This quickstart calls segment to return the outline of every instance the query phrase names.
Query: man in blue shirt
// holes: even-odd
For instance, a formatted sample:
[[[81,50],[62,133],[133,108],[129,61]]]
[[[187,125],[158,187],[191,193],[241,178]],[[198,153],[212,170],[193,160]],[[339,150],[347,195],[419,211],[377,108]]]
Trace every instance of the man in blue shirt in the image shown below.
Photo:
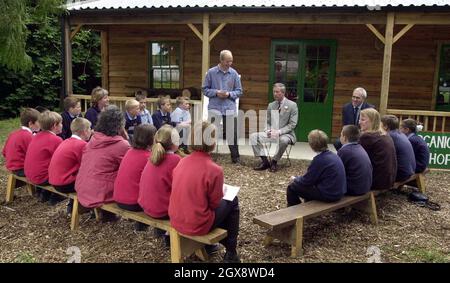
[[[223,137],[226,138],[230,150],[232,162],[239,164],[240,162],[240,158],[237,141],[237,117],[236,100],[242,96],[242,88],[239,75],[236,70],[232,68],[233,58],[231,51],[227,50],[220,51],[220,63],[216,66],[208,70],[202,88],[204,95],[209,98],[208,111],[208,119],[214,123],[220,123],[222,120],[223,130]]]

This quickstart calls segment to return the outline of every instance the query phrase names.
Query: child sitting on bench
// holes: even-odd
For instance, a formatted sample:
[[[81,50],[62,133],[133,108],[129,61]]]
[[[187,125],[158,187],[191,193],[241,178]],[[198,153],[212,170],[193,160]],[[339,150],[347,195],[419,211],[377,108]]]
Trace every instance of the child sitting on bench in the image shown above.
[[[33,136],[33,132],[37,132],[40,129],[38,120],[40,113],[36,109],[30,108],[26,108],[21,111],[20,118],[21,128],[11,133],[8,137],[3,148],[2,153],[5,159],[5,164],[7,169],[16,175],[21,177],[25,177],[24,170],[24,164],[25,158],[28,148]]]
[[[91,135],[91,123],[87,119],[78,117],[73,120],[70,126],[71,137],[62,142],[55,151],[51,159],[48,171],[49,171],[49,183],[58,191],[64,193],[71,193],[75,192],[75,181],[81,162],[83,151]],[[73,200],[71,199],[67,207],[67,213],[70,214],[72,210]]]
[[[62,118],[60,114],[50,111],[45,111],[40,114],[38,121],[42,130],[34,136],[30,144],[25,158],[24,169],[27,179],[33,184],[42,186],[49,185],[49,165],[52,157],[55,151],[62,141],[61,137],[57,136],[62,130]],[[40,193],[40,199],[42,203],[50,200],[50,204],[53,205],[62,200],[59,196],[43,189]],[[36,192],[39,196],[39,191]]]
[[[303,198],[305,201],[316,200],[327,202],[333,202],[338,201],[343,197],[346,192],[346,177],[344,165],[339,157],[334,153],[328,150],[327,142],[329,137],[321,130],[312,130],[308,135],[308,142],[312,150],[318,153],[313,159],[304,176],[291,177],[292,182],[287,189],[287,205],[292,206],[302,203],[299,198]]]

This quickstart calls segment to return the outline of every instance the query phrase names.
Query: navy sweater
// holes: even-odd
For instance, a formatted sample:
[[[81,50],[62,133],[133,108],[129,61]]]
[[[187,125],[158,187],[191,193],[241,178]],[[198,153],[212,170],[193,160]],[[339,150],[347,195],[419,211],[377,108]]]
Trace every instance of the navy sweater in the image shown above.
[[[372,165],[369,157],[366,152],[362,147],[362,146],[356,143],[350,143],[343,146],[337,153],[341,159],[344,165],[346,174],[347,188],[347,195],[362,195],[366,193],[370,190],[372,183]]]
[[[85,118],[91,122],[91,128],[92,130],[95,126],[97,122],[100,111],[98,108],[99,107],[91,107],[86,111]]]
[[[322,195],[324,197],[331,200],[339,200],[346,192],[346,178],[344,166],[340,158],[335,154],[327,150],[326,150],[314,157],[305,175],[296,177],[294,181],[297,185],[308,187],[314,187],[318,189]]]
[[[416,173],[420,173],[424,171],[428,167],[430,155],[429,149],[427,144],[423,139],[423,138],[415,134],[411,134],[408,138],[413,148],[414,153],[416,162],[416,167],[415,171]]]
[[[396,181],[403,181],[407,179],[415,173],[416,165],[415,157],[412,145],[411,144],[406,136],[398,130],[389,131],[389,134],[393,140],[396,152],[397,162],[397,168]]]
[[[171,118],[170,113],[166,113],[166,115],[164,116],[162,115],[161,110],[157,110],[157,112],[156,110],[152,116],[153,122],[153,123],[156,129],[158,129],[164,125],[167,124],[173,127],[177,126],[176,125],[176,123],[171,121]]]
[[[77,116],[72,118],[68,111],[64,111],[61,115],[63,120],[62,119],[62,124],[63,126],[61,134],[58,135],[64,140],[69,138],[73,135],[72,134],[70,127],[71,123],[74,119],[78,117],[82,117],[81,113]]]
[[[130,143],[133,139],[134,133],[135,128],[139,125],[141,124],[141,119],[140,115],[136,115],[136,116],[134,119],[130,117],[128,113],[126,112],[124,113],[125,119],[125,128],[129,137],[129,141]]]

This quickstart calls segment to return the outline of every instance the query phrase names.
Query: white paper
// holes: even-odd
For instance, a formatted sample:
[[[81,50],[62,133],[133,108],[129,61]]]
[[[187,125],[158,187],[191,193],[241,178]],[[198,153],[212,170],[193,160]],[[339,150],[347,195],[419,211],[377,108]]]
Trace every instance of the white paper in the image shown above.
[[[233,200],[237,195],[240,189],[240,187],[233,186],[225,184],[223,186],[223,199],[230,201],[234,201]]]

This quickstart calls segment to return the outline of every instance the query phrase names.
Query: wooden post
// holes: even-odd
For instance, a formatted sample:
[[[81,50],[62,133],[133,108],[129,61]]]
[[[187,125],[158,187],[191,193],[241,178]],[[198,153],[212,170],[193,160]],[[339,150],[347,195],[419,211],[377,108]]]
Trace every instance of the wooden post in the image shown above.
[[[395,16],[396,15],[392,12],[387,14],[387,19],[385,35],[385,43],[384,54],[383,67],[381,88],[380,101],[380,114],[382,115],[386,114],[387,106],[388,102],[389,88],[390,73],[391,65],[392,54],[393,36],[393,31]]]
[[[72,50],[70,37],[71,35],[69,20],[67,17],[64,17],[64,56],[65,58],[64,63],[65,85],[65,96],[67,96],[73,94],[72,69]]]
[[[170,233],[170,240],[171,258],[171,262],[174,263],[183,263],[183,258],[181,250],[181,241],[180,237],[178,233],[174,228],[170,228],[169,235]]]
[[[203,23],[202,44],[202,68],[201,78],[202,83],[208,70],[210,65],[210,48],[209,33],[210,35],[209,26],[209,14],[205,13],[204,15],[203,13]],[[201,96],[202,106],[202,110],[207,112],[207,107],[204,95]],[[203,113],[203,117],[205,117],[205,113]]]
[[[79,226],[79,204],[77,196],[75,196],[73,200],[73,204],[71,222],[71,230],[77,230]]]
[[[8,177],[7,185],[6,190],[6,200],[5,198],[6,203],[9,203],[13,201],[14,197],[14,192],[16,181],[13,174],[9,174]]]
[[[293,229],[294,237],[293,242],[291,248],[291,257],[296,258],[294,257],[302,256],[303,254],[302,242],[303,240],[303,227],[304,221],[303,217],[301,217],[296,220],[295,228]]]
[[[102,83],[102,87],[107,90],[109,91],[109,54],[108,39],[108,35],[109,31],[107,30],[103,30],[105,31],[101,31],[101,67]]]

